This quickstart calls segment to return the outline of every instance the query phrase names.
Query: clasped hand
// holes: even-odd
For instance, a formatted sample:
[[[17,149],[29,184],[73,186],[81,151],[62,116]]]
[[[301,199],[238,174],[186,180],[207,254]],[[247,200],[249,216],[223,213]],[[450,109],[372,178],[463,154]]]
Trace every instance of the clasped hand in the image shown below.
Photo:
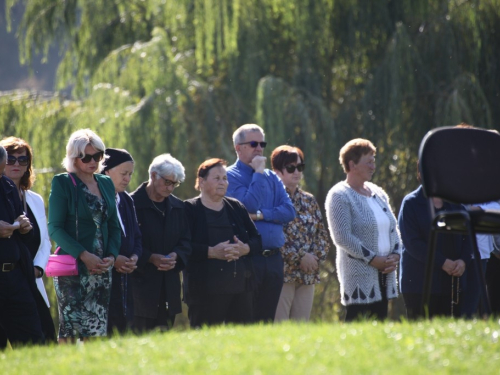
[[[129,258],[125,256],[119,254],[115,262],[114,266],[117,272],[126,274],[131,273],[137,268],[136,264],[138,259],[136,255],[133,255],[133,256]]]
[[[88,252],[89,251],[85,251],[80,254],[80,258],[83,262],[91,274],[95,275],[96,274],[102,274],[108,271],[110,267],[112,267],[114,262],[114,258],[110,256],[111,257],[106,257],[102,259],[96,255]]]
[[[213,259],[226,260],[229,262],[237,260],[242,256],[247,255],[250,249],[248,245],[239,240],[236,236],[233,237],[234,243],[230,243],[230,241],[225,241],[220,243],[213,247],[209,247],[208,257]]]
[[[317,270],[319,266],[318,262],[319,258],[313,254],[309,253],[306,253],[301,259],[300,264],[300,268],[303,272],[308,273],[312,273]]]
[[[175,267],[177,258],[177,253],[173,252],[172,252],[166,256],[162,254],[152,254],[149,259],[149,262],[156,266],[158,271],[167,271],[171,270]]]
[[[460,259],[453,261],[449,259],[446,259],[442,267],[442,270],[446,272],[448,275],[452,276],[461,277],[464,272],[466,267],[464,261]]]
[[[0,238],[10,238],[15,230],[19,230],[20,234],[25,234],[29,232],[32,228],[32,226],[28,218],[24,215],[20,215],[15,221],[13,225],[4,221],[0,220]]]
[[[398,254],[390,254],[386,256],[375,256],[371,262],[370,265],[374,267],[384,274],[388,274],[396,270],[400,257]]]

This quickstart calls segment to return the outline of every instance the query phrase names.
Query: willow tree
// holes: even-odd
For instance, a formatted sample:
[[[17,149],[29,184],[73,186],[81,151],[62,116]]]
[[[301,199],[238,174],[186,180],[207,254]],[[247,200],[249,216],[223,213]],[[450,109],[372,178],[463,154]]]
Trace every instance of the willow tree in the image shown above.
[[[58,72],[57,88],[74,87],[72,102],[66,102],[57,97],[40,102],[27,95],[0,103],[0,134],[18,132],[29,139],[39,135],[32,131],[33,124],[43,124],[49,144],[37,143],[38,153],[60,152],[69,131],[81,127],[91,127],[102,135],[107,145],[129,149],[137,161],[137,172],[132,183],[133,188],[146,177],[147,166],[152,157],[161,152],[170,152],[185,164],[188,178],[186,186],[178,190],[182,197],[193,196],[194,171],[202,160],[216,156],[234,160],[230,136],[236,127],[245,122],[257,122],[263,125],[271,148],[284,143],[297,145],[304,150],[307,162],[305,185],[322,203],[329,188],[344,177],[338,162],[339,148],[352,137],[370,138],[378,148],[378,171],[374,181],[387,189],[397,210],[403,196],[417,185],[414,175],[418,146],[423,135],[431,128],[465,121],[480,126],[495,127],[500,119],[498,100],[500,89],[500,0],[432,0],[424,3],[406,0],[260,0],[253,2],[238,0],[137,0],[87,1],[29,0],[18,34],[22,61],[29,62],[37,51],[46,51],[54,42],[60,45],[64,57]],[[319,291],[324,308],[316,314],[326,317],[338,301],[330,289],[337,287],[332,276]],[[62,156],[57,159],[42,157],[47,167],[57,167]],[[324,271],[330,274],[335,270],[330,263]],[[6,0],[8,9],[18,1]]]

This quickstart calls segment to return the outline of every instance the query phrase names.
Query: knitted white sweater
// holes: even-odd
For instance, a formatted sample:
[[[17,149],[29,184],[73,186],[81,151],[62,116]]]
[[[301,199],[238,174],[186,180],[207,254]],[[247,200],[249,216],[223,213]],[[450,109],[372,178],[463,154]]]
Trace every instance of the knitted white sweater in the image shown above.
[[[379,281],[379,271],[368,264],[378,253],[378,231],[375,216],[367,201],[367,198],[354,191],[346,182],[342,180],[330,189],[325,202],[327,220],[331,236],[337,248],[336,255],[336,265],[340,285],[341,301],[343,305],[374,303],[382,299]],[[391,252],[401,255],[401,239],[396,219],[389,204],[389,198],[383,189],[372,183],[366,182],[366,184],[374,194],[376,200],[390,220],[390,238]],[[396,272],[387,275],[387,299],[398,297],[398,289]]]

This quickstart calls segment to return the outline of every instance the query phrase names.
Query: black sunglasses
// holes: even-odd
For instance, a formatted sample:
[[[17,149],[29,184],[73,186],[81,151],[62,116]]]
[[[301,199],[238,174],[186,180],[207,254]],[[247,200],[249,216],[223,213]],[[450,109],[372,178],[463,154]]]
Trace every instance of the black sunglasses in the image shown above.
[[[294,173],[296,169],[300,172],[304,171],[305,167],[305,164],[303,163],[295,165],[287,165],[284,167],[289,174]]]
[[[29,160],[28,156],[20,156],[16,158],[15,156],[9,155],[7,159],[7,165],[15,165],[16,161],[18,162],[20,166],[27,166],[29,162]]]
[[[90,162],[93,158],[95,162],[98,162],[102,160],[104,154],[105,153],[101,151],[92,155],[88,154],[86,154],[80,158],[82,162],[86,164]]]
[[[239,145],[243,145],[248,144],[251,146],[249,147],[255,148],[259,145],[262,147],[260,148],[265,148],[267,146],[267,142],[260,142],[254,141],[251,141],[247,142],[239,143]]]

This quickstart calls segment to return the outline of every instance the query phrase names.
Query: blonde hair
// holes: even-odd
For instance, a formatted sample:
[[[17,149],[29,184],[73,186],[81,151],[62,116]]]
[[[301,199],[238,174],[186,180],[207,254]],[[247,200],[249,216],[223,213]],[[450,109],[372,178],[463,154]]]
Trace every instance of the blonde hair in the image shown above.
[[[76,172],[75,166],[74,166],[76,158],[82,158],[85,154],[85,149],[87,145],[90,145],[98,151],[105,152],[105,146],[101,138],[96,133],[89,129],[80,129],[71,134],[71,135],[66,146],[66,155],[62,162],[62,166],[69,172]],[[103,167],[104,157],[99,163],[97,170],[101,170]]]

